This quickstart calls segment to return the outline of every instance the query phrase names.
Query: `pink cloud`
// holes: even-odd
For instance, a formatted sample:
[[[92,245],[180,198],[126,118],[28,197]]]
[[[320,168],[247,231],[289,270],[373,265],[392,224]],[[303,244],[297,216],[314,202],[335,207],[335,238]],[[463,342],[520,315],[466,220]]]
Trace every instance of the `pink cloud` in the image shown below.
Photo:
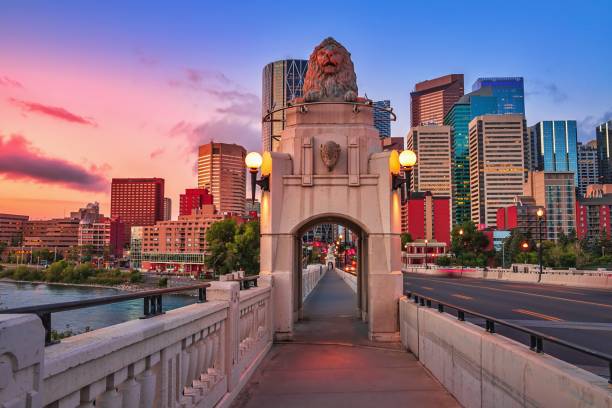
[[[92,126],[96,127],[97,125],[93,120],[73,113],[61,107],[50,106],[34,102],[25,101],[12,98],[9,98],[9,102],[22,109],[22,111],[48,116],[64,121]]]
[[[9,137],[0,136],[0,176],[8,180],[25,180],[38,183],[59,185],[77,190],[95,192],[105,192],[109,187],[108,181],[100,172],[109,168],[107,164],[98,167],[93,165],[89,168],[69,162],[64,159],[49,157],[36,148],[23,136],[14,134]]]
[[[154,150],[150,153],[150,158],[153,159],[161,155],[165,152],[166,149],[164,148],[158,148]]]
[[[8,77],[9,76],[0,76],[0,86],[4,86],[18,88],[23,88],[23,85],[18,81]]]

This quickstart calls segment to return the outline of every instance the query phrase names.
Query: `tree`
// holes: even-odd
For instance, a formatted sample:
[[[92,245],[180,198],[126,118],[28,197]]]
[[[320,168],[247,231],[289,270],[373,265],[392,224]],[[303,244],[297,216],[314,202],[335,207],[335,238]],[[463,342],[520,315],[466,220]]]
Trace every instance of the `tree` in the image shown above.
[[[207,253],[205,257],[205,263],[208,268],[212,269],[215,273],[224,274],[232,272],[236,261],[235,254],[230,250],[233,243],[237,228],[236,222],[232,219],[226,219],[214,223],[210,225],[206,232],[207,249]]]
[[[491,251],[487,250],[489,244],[489,240],[483,232],[478,230],[473,222],[469,221],[454,227],[451,232],[451,250],[455,257],[455,262],[465,266],[486,266],[488,260],[492,255]]]
[[[254,275],[259,273],[260,265],[259,261],[260,245],[260,230],[259,221],[251,221],[238,225],[233,241],[229,246],[230,253],[230,258],[233,262],[233,270],[243,270],[249,275]]]
[[[407,243],[409,243],[413,242],[413,238],[410,233],[402,233],[401,236],[401,249],[404,250]]]

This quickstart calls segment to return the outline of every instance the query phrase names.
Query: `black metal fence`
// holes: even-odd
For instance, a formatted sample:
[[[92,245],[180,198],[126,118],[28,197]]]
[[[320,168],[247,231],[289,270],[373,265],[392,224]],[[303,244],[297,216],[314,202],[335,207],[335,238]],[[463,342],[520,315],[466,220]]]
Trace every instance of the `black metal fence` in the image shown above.
[[[545,342],[551,343],[603,361],[607,362],[609,374],[608,382],[612,385],[612,355],[597,351],[551,336],[521,326],[502,319],[499,319],[477,312],[446,302],[441,301],[415,292],[405,291],[406,296],[414,302],[422,306],[431,308],[435,303],[437,308],[438,312],[442,313],[450,309],[454,310],[459,321],[465,321],[467,315],[485,320],[485,330],[490,333],[496,333],[496,325],[509,328],[516,331],[526,334],[529,338],[529,346],[531,350],[537,353],[543,353]]]
[[[167,288],[143,291],[89,299],[57,303],[0,310],[0,314],[36,314],[42,321],[45,331],[45,345],[51,345],[58,342],[52,340],[51,331],[51,314],[54,313],[97,306],[126,301],[137,299],[143,299],[143,316],[140,318],[148,318],[163,314],[163,310],[162,295],[167,294],[191,291],[198,291],[198,303],[206,302],[206,288],[210,287],[210,283],[203,283],[194,285],[171,288]]]

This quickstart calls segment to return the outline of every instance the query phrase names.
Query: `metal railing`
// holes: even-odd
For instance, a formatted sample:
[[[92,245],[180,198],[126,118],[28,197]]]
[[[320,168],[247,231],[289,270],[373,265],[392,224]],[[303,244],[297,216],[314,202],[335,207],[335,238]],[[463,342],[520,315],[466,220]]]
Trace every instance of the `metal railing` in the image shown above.
[[[162,296],[166,294],[198,290],[198,303],[202,303],[206,302],[206,288],[210,287],[210,283],[203,283],[194,285],[172,288],[167,288],[143,291],[89,299],[40,305],[22,307],[0,310],[0,314],[35,314],[41,319],[45,332],[45,345],[48,346],[60,342],[52,340],[51,315],[53,313],[85,308],[109,304],[143,298],[143,316],[140,318],[148,318],[163,314],[163,309]]]
[[[252,287],[257,287],[258,283],[257,281],[259,277],[259,275],[255,275],[253,276],[246,276],[242,278],[237,279],[237,282],[238,280],[240,286],[240,290],[247,290]]]
[[[443,313],[446,308],[455,309],[458,321],[465,321],[466,315],[480,318],[485,320],[485,330],[490,333],[496,333],[496,325],[507,327],[526,334],[530,337],[529,348],[536,353],[542,353],[544,349],[544,341],[558,345],[598,359],[606,361],[608,365],[609,376],[608,383],[612,384],[612,355],[597,351],[533,330],[524,327],[507,321],[502,319],[499,319],[446,302],[441,301],[415,292],[406,292],[405,295],[415,303],[426,307],[431,308],[433,303],[437,304],[437,308],[438,312]]]
[[[299,108],[301,113],[308,113],[308,106],[319,105],[353,105],[353,113],[359,113],[359,106],[371,108],[375,110],[383,111],[390,114],[391,121],[396,121],[397,119],[392,107],[383,107],[375,105],[372,100],[368,100],[364,102],[332,101],[328,101],[306,102],[291,104],[272,110],[268,110],[262,119],[262,123],[271,122],[285,122],[285,119],[274,119],[272,114],[293,108]]]

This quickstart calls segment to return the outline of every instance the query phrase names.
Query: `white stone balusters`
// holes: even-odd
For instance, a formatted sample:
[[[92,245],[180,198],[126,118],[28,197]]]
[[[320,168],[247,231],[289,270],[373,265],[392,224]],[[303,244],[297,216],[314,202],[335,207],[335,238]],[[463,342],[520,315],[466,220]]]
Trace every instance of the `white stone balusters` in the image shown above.
[[[128,368],[128,379],[118,386],[118,391],[121,395],[122,399],[122,407],[138,407],[140,404],[141,387],[140,383],[135,380],[135,365],[131,364]]]
[[[145,371],[136,376],[136,381],[140,386],[140,402],[138,408],[147,408],[153,406],[156,395],[156,375],[153,370],[152,367],[159,362],[160,356],[158,352],[154,355],[146,357],[145,362]]]

